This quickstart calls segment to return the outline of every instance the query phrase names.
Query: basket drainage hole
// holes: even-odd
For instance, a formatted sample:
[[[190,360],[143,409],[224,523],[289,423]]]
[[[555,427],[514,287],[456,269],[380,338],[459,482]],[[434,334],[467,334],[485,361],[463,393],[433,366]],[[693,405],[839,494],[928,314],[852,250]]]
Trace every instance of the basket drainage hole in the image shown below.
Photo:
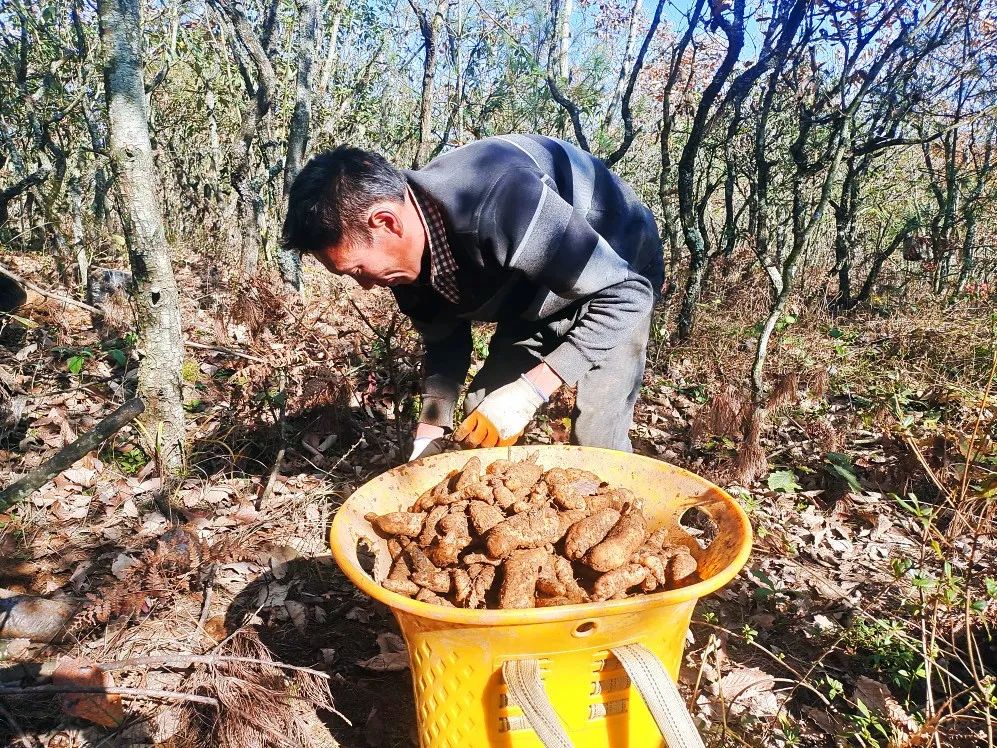
[[[688,534],[693,537],[699,546],[704,550],[709,547],[718,534],[719,527],[714,519],[697,507],[691,507],[684,512],[679,520],[680,527]]]
[[[594,621],[587,621],[578,625],[572,633],[576,637],[584,637],[593,633],[597,628],[597,623]]]

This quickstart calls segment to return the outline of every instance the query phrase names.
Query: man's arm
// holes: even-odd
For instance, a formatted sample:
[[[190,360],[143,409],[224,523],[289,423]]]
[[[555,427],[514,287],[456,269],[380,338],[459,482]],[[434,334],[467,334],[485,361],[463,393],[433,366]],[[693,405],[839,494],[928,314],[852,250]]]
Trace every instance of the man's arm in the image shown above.
[[[450,320],[443,322],[426,322],[413,319],[413,324],[422,336],[425,350],[423,365],[424,375],[420,423],[446,430],[453,428],[453,415],[456,401],[469,369],[472,349],[471,324],[464,320]],[[422,435],[441,436],[443,432],[434,431]]]
[[[519,270],[563,299],[588,301],[588,307],[559,346],[543,359],[565,383],[573,384],[626,338],[631,330],[645,318],[654,302],[654,291],[648,279],[632,271],[628,265],[573,207],[544,182],[540,173],[530,169],[518,169],[507,174],[496,184],[482,213],[479,233],[497,237],[496,247],[503,248],[507,255],[498,259],[508,267]]]

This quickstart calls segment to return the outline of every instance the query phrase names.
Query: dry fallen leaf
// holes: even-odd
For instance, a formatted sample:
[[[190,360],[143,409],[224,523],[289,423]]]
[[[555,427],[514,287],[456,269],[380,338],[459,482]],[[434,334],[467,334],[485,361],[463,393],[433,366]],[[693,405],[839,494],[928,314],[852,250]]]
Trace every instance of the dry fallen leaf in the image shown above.
[[[774,677],[758,668],[740,668],[725,675],[717,685],[717,693],[728,706],[731,714],[739,714],[746,711],[757,717],[772,716],[778,713],[779,707],[778,701],[772,690],[774,686]]]
[[[60,695],[59,701],[63,710],[66,714],[86,720],[105,727],[118,727],[123,721],[125,717],[120,695],[101,693],[66,693]],[[53,684],[57,686],[77,686],[91,688],[107,688],[115,686],[110,673],[104,671],[97,665],[84,660],[64,657],[59,662],[52,676]]]
[[[409,667],[409,663],[407,651],[404,641],[399,635],[388,632],[383,632],[376,637],[380,653],[368,659],[357,663],[360,667],[377,672],[394,672],[403,670]]]
[[[205,622],[204,629],[205,634],[215,641],[220,642],[229,634],[228,629],[225,623],[225,615],[216,615],[211,617]]]
[[[231,491],[226,487],[217,486],[205,490],[202,495],[198,497],[202,501],[213,504],[218,503],[227,499]]]
[[[261,514],[257,512],[252,502],[246,501],[240,503],[237,510],[228,516],[230,520],[242,524],[251,524],[261,519]]]
[[[85,488],[89,488],[94,486],[96,482],[97,474],[95,470],[84,467],[75,467],[65,470],[62,475],[68,480]]]
[[[73,745],[72,738],[68,732],[61,731],[52,736],[48,741],[46,748],[72,748]]]
[[[296,601],[286,600],[284,606],[293,624],[299,633],[304,633],[307,627],[308,621],[308,607],[304,604]]]
[[[355,620],[361,623],[367,623],[371,617],[371,612],[365,608],[357,606],[357,607],[352,608],[345,614],[345,618],[349,620]]]
[[[7,658],[14,660],[22,657],[30,651],[31,641],[26,638],[15,638],[4,641],[3,655]]]
[[[116,557],[111,566],[111,573],[120,580],[125,578],[128,569],[132,566],[139,562],[137,558],[121,553]]]
[[[856,701],[861,700],[868,709],[885,717],[896,727],[907,732],[911,732],[917,729],[917,723],[901,706],[898,701],[894,698],[886,685],[873,679],[863,676],[859,676],[856,681],[856,685],[853,697]]]
[[[257,597],[256,603],[257,607],[262,608],[280,606],[284,605],[288,594],[290,590],[290,584],[283,584],[269,583],[260,588]]]
[[[271,550],[270,555],[267,562],[275,579],[282,582],[288,575],[290,569],[289,564],[300,555],[293,547],[286,545],[282,545]]]
[[[804,707],[803,712],[811,719],[823,730],[830,735],[839,735],[844,728],[842,721],[837,715],[831,712],[811,707]]]

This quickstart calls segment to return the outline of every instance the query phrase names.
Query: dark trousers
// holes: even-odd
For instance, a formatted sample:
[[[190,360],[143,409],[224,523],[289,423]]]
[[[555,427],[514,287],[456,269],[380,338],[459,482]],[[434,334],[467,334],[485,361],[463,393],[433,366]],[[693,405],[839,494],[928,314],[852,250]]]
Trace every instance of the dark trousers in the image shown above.
[[[572,415],[571,443],[584,446],[603,447],[631,453],[632,447],[628,434],[643,378],[651,317],[650,312],[630,332],[629,337],[609,353],[601,363],[591,369],[578,381],[575,411]],[[559,344],[578,316],[577,312],[567,316],[531,324],[521,322],[500,324],[489,344],[489,354],[481,369],[471,382],[464,403],[464,413],[470,413],[488,393],[515,380],[521,375],[538,364],[541,358]]]

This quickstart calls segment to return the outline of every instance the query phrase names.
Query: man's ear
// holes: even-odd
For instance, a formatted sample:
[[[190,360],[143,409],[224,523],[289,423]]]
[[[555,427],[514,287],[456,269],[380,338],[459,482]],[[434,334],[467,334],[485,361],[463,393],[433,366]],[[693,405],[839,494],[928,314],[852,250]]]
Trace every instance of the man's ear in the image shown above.
[[[403,229],[400,206],[389,202],[383,202],[377,204],[372,208],[368,218],[368,226],[373,231],[380,229],[385,230],[399,237],[403,235]]]

